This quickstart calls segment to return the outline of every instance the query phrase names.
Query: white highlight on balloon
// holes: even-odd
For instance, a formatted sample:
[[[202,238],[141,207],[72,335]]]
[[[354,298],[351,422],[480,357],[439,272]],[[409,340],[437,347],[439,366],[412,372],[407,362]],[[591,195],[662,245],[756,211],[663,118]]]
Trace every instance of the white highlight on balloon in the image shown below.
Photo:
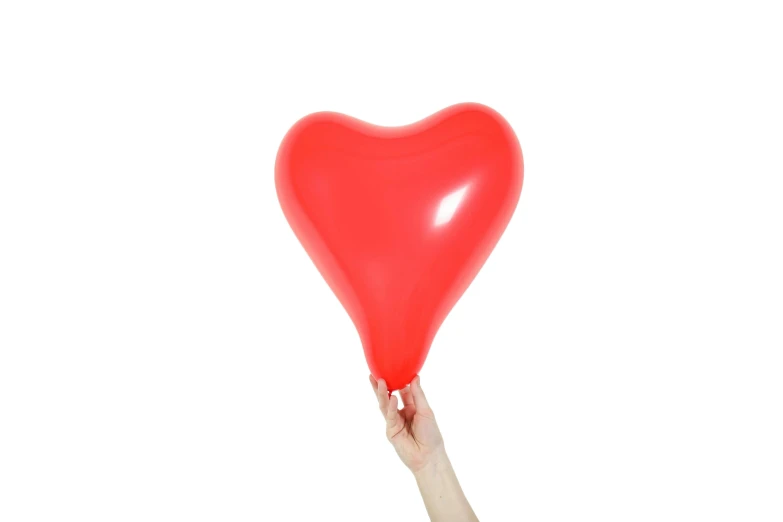
[[[451,220],[459,206],[462,202],[467,192],[468,187],[467,185],[446,196],[441,200],[435,219],[435,226],[440,226],[447,223]]]

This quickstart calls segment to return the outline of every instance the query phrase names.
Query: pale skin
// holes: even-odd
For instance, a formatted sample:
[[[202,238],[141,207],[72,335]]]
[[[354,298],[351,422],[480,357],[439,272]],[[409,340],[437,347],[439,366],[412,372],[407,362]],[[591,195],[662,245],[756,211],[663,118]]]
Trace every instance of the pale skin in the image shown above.
[[[386,423],[386,435],[402,461],[413,473],[431,521],[436,522],[479,522],[463,492],[445,450],[443,440],[433,413],[421,388],[420,379],[417,375],[410,384],[399,391],[403,406],[400,410],[397,396],[389,393],[384,379],[376,380],[370,375],[371,383]]]

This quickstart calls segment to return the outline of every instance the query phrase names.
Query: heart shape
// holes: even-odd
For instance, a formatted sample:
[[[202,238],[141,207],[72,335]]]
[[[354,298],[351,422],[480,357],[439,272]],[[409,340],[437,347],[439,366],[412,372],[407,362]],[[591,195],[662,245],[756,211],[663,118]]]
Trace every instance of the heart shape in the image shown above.
[[[312,114],[298,121],[286,134],[279,149],[275,167],[276,188],[281,207],[293,231],[350,316],[360,336],[370,371],[376,379],[385,378],[390,391],[402,388],[420,371],[439,326],[479,271],[505,229],[519,201],[523,178],[522,148],[508,123],[497,112],[481,104],[467,103],[449,107],[414,124],[400,127],[380,127],[337,113],[324,112]]]

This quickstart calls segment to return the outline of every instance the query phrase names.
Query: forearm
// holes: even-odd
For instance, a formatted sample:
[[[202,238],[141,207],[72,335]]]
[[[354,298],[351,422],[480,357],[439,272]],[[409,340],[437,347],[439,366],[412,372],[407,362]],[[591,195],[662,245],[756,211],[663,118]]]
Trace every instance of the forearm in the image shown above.
[[[479,522],[467,500],[457,479],[456,475],[444,450],[440,450],[422,469],[414,473],[417,483],[431,521],[436,522]]]

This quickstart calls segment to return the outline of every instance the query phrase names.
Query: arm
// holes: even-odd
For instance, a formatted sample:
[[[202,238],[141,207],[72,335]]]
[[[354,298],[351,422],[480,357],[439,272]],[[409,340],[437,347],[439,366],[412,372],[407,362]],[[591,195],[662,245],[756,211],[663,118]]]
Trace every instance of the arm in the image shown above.
[[[431,520],[437,522],[444,521],[479,522],[467,500],[462,490],[446,453],[442,451],[432,459],[430,463],[418,472],[414,474],[426,508]]]
[[[461,488],[444,448],[443,440],[431,409],[421,388],[419,376],[415,377],[411,384],[399,392],[403,402],[403,408],[398,410],[398,398],[387,391],[386,383],[382,379],[377,381],[370,375],[370,380],[377,397],[380,409],[386,420],[386,430],[387,436],[403,462],[413,472],[430,518],[433,522],[479,522]]]

